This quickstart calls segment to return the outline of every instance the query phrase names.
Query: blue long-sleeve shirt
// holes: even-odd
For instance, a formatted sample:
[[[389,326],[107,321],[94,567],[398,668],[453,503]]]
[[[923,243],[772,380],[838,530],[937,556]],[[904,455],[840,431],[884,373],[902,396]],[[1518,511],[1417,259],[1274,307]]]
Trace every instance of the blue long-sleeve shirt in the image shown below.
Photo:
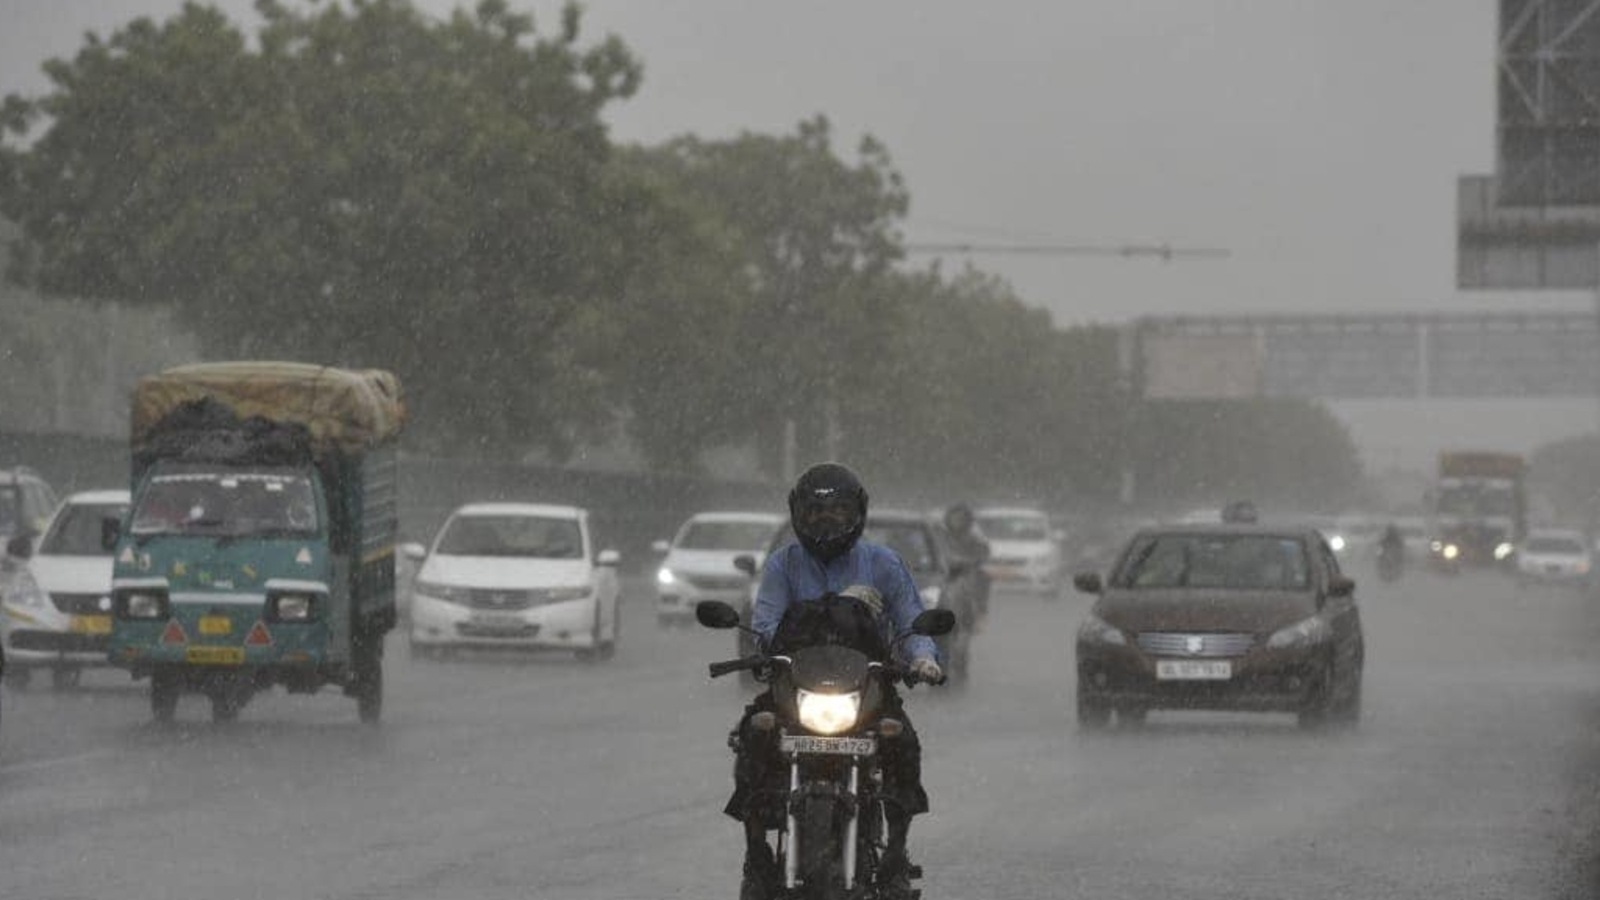
[[[805,551],[801,545],[791,542],[766,558],[753,609],[751,626],[769,646],[790,604],[815,600],[829,593],[838,594],[856,585],[873,587],[884,600],[883,635],[886,645],[894,646],[895,640],[909,630],[913,621],[924,609],[920,594],[904,561],[890,548],[859,539],[848,553],[824,565]],[[897,655],[906,661],[922,657],[936,659],[935,643],[927,636],[913,635],[898,645]]]

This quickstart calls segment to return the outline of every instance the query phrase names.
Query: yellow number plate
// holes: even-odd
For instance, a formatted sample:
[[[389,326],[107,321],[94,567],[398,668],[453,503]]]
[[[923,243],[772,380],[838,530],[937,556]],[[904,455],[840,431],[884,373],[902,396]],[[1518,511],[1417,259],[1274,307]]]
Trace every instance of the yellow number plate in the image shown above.
[[[69,629],[73,633],[91,635],[109,635],[112,631],[112,624],[111,617],[107,615],[75,615],[71,617]]]
[[[210,665],[242,665],[245,660],[245,650],[241,647],[192,646],[187,649],[186,660],[190,663]]]
[[[231,618],[224,616],[202,616],[199,620],[199,634],[210,636],[225,636],[231,634],[233,629]]]

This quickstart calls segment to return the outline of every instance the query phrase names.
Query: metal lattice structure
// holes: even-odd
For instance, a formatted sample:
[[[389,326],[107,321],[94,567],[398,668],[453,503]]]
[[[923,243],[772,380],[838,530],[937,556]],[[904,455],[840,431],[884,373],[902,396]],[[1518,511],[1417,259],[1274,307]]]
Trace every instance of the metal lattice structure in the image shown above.
[[[1600,205],[1600,0],[1500,0],[1497,100],[1499,204],[1513,206]]]

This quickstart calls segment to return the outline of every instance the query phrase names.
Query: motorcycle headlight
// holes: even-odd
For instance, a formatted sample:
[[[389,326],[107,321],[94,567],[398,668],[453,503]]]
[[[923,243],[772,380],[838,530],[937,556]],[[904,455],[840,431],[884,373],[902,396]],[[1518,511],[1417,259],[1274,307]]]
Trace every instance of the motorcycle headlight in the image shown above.
[[[1336,553],[1345,551],[1347,544],[1346,540],[1342,535],[1334,534],[1329,538],[1328,542],[1331,549]]]
[[[1455,560],[1460,554],[1460,548],[1453,543],[1444,545],[1441,552],[1444,558],[1448,560]]]
[[[1504,542],[1497,545],[1494,551],[1494,558],[1497,560],[1504,560],[1510,557],[1514,552],[1514,545]]]
[[[458,604],[465,604],[469,601],[470,595],[469,589],[430,582],[419,579],[414,582],[414,594],[433,598],[446,602]]]
[[[1312,617],[1275,632],[1269,637],[1266,646],[1272,649],[1282,649],[1312,646],[1327,641],[1331,635],[1331,630],[1324,619],[1317,617]]]
[[[677,580],[675,574],[667,567],[663,566],[658,570],[657,577],[657,583],[664,586],[674,584]]]
[[[798,690],[798,715],[800,724],[808,730],[825,735],[835,735],[848,730],[855,725],[859,712],[861,697],[859,692],[840,694],[825,694]]]
[[[1088,614],[1078,632],[1079,638],[1087,642],[1101,643],[1120,646],[1127,644],[1127,637],[1121,630],[1113,626],[1097,616]]]

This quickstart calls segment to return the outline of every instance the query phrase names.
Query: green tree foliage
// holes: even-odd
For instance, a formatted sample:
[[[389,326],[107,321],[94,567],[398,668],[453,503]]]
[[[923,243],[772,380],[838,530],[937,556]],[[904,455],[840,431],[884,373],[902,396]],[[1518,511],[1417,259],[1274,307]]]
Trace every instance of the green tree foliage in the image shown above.
[[[1537,448],[1529,458],[1529,481],[1532,491],[1550,502],[1557,520],[1589,527],[1600,522],[1600,436],[1591,434],[1574,436],[1548,443]]]
[[[0,210],[21,224],[35,251],[22,275],[51,293],[174,306],[215,355],[276,356],[396,368],[413,388],[413,404],[437,436],[473,435],[496,447],[540,445],[559,453],[605,422],[603,375],[579,356],[587,304],[616,292],[611,265],[620,249],[611,232],[608,140],[599,113],[606,104],[635,91],[641,69],[618,40],[580,49],[577,9],[569,7],[555,36],[543,37],[499,0],[434,23],[403,0],[373,0],[301,10],[262,0],[263,26],[254,45],[218,11],[192,4],[163,24],[140,18],[104,41],[92,36],[74,60],[47,64],[54,91],[39,99],[7,97],[3,120],[10,138],[0,150]]]

